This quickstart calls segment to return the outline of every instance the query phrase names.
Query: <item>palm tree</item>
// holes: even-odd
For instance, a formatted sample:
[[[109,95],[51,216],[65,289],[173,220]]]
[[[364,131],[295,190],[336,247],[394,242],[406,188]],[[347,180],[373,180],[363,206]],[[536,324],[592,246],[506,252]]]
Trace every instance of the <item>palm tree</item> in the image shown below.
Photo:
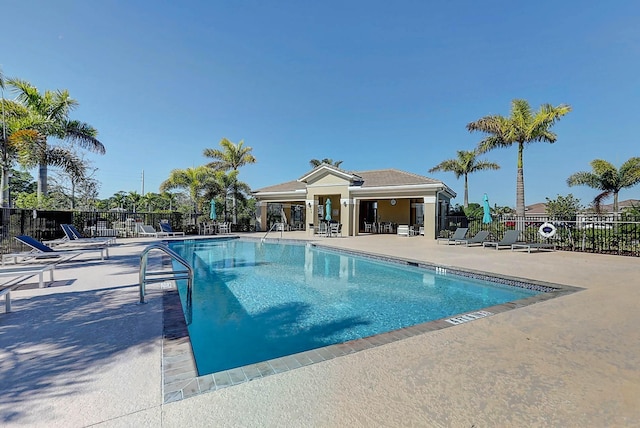
[[[526,100],[516,99],[512,101],[511,113],[509,117],[497,115],[486,116],[466,126],[469,131],[479,131],[488,134],[479,144],[477,150],[480,154],[499,147],[508,147],[514,144],[518,144],[517,167],[516,208],[516,216],[524,217],[525,211],[524,182],[523,169],[523,152],[526,143],[543,141],[553,143],[558,139],[556,135],[549,130],[561,117],[571,111],[571,106],[562,104],[555,107],[549,104],[543,104],[538,111],[534,113]]]
[[[206,166],[199,166],[194,168],[180,169],[175,169],[171,171],[168,179],[161,183],[159,191],[164,192],[174,189],[183,189],[187,190],[195,213],[197,213],[202,202],[201,198],[202,194],[214,179],[215,173],[212,169]]]
[[[311,159],[309,162],[312,168],[318,167],[319,166],[323,164],[326,164],[331,165],[337,168],[339,168],[343,161],[342,160],[336,161],[335,162],[331,159],[329,158],[325,158],[321,160],[315,159]]]
[[[585,185],[601,191],[594,199],[593,203],[597,212],[599,213],[602,200],[613,195],[613,209],[614,213],[618,213],[619,209],[618,202],[618,194],[621,189],[633,187],[640,182],[640,157],[633,157],[628,160],[618,169],[608,161],[597,159],[591,161],[592,172],[583,171],[575,173],[568,177],[567,182],[568,186]]]
[[[2,203],[8,206],[10,197],[9,171],[14,161],[18,162],[21,166],[27,169],[33,168],[42,162],[48,165],[59,167],[66,173],[78,180],[84,180],[86,169],[85,162],[77,156],[75,152],[67,148],[54,146],[47,146],[46,141],[41,133],[36,130],[46,126],[50,123],[47,119],[35,114],[20,104],[13,101],[3,100],[2,107],[4,115],[2,134],[3,134],[2,157],[4,182],[8,186],[3,189]]]
[[[47,91],[41,93],[27,81],[13,78],[6,80],[15,90],[18,95],[17,100],[27,107],[32,113],[40,118],[39,124],[33,128],[42,136],[41,143],[43,147],[40,153],[38,183],[38,193],[39,197],[47,194],[47,165],[51,165],[50,160],[47,156],[47,137],[52,137],[67,141],[72,144],[76,144],[85,149],[101,154],[106,152],[104,145],[96,138],[97,130],[85,123],[70,119],[69,114],[79,104],[76,100],[71,98],[67,90]]]
[[[498,170],[500,167],[497,163],[478,160],[476,151],[469,151],[459,150],[457,153],[457,158],[443,161],[439,164],[429,170],[429,173],[440,171],[453,172],[457,179],[464,175],[464,208],[468,208],[468,174],[482,170]]]
[[[8,159],[7,144],[6,116],[4,95],[5,83],[5,79],[1,69],[0,70],[0,85],[2,108],[1,112],[2,124],[2,132],[0,135],[2,139],[1,151],[2,150],[1,156],[2,168],[0,185],[1,189],[0,194],[0,205],[4,207],[9,205],[9,174],[10,164]]]
[[[163,191],[160,195],[160,196],[162,203],[162,209],[168,209],[169,211],[173,211],[175,202],[176,202],[176,195],[173,193],[167,191]]]
[[[129,192],[126,196],[126,200],[131,206],[131,211],[136,212],[138,207],[142,201],[142,195],[141,195],[136,191],[129,191]]]
[[[126,201],[126,193],[123,191],[118,191],[110,198],[113,204],[112,208],[118,208],[123,209],[124,202]]]
[[[224,197],[224,216],[226,221],[227,215],[227,205],[226,201],[230,198],[234,202],[238,200],[245,202],[246,196],[251,190],[248,184],[245,183],[238,180],[238,171],[232,171],[227,174],[219,171],[216,175],[216,187],[212,187],[208,193],[208,195],[212,198],[215,194],[222,193]]]
[[[256,163],[255,157],[251,154],[252,147],[243,147],[244,143],[242,139],[237,145],[223,137],[219,144],[223,149],[205,149],[203,153],[205,157],[209,157],[216,160],[207,165],[219,171],[237,171],[243,165]],[[234,195],[233,202],[233,223],[237,223],[237,202]]]

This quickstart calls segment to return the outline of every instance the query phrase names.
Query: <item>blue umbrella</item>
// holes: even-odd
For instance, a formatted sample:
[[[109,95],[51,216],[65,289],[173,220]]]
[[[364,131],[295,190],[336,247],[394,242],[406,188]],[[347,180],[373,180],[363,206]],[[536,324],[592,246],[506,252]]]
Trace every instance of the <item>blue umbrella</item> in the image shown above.
[[[216,220],[217,217],[215,207],[215,201],[213,198],[210,202],[210,219],[212,220]]]
[[[331,212],[331,200],[329,199],[327,199],[326,203],[325,216],[325,220],[329,221],[332,219]]]
[[[492,218],[490,212],[490,208],[487,194],[485,192],[483,199],[483,217],[482,221],[485,225],[492,222]]]

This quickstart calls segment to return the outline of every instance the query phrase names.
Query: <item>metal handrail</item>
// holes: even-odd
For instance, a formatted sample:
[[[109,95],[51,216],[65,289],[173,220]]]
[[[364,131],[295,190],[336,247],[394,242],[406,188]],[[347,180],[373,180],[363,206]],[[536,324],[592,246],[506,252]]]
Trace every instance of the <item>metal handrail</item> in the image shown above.
[[[274,223],[261,239],[261,242],[264,242],[268,234],[276,227],[281,224],[282,225],[281,232],[281,240],[283,236],[284,227],[284,223]]]
[[[140,304],[144,304],[145,290],[147,283],[160,282],[167,280],[174,280],[187,279],[187,305],[190,306],[191,304],[193,281],[193,269],[185,259],[165,245],[156,243],[158,244],[152,244],[145,248],[141,254],[140,259],[139,285],[140,287]],[[151,250],[160,250],[182,265],[186,269],[182,270],[156,271],[147,272],[148,254]],[[152,278],[147,278],[147,275],[155,276]]]

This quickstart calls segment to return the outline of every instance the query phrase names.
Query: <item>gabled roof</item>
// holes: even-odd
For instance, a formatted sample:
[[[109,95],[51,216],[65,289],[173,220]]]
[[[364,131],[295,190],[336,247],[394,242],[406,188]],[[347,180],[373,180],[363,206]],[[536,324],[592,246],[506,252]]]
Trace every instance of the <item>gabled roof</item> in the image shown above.
[[[416,174],[398,170],[396,169],[383,169],[381,170],[375,170],[359,172],[357,173],[362,179],[362,187],[377,187],[400,186],[413,185],[436,184],[443,184],[441,181]]]
[[[281,192],[304,191],[306,188],[306,184],[296,180],[286,182],[266,187],[252,191],[252,193],[262,193]]]
[[[525,208],[525,215],[546,215],[546,203],[536,203],[531,205],[527,205]]]
[[[441,181],[424,176],[395,169],[385,169],[356,172],[346,171],[331,165],[323,164],[313,169],[296,181],[290,181],[266,187],[251,192],[257,194],[303,191],[306,189],[307,182],[320,178],[328,174],[332,174],[341,177],[350,182],[350,187],[366,189],[371,188],[390,188],[404,186],[424,186],[441,185],[450,193],[455,197],[455,193],[450,189]]]
[[[313,180],[329,174],[341,177],[351,182],[355,182],[360,181],[360,177],[355,173],[346,171],[339,168],[335,166],[323,163],[310,171],[300,178],[299,177],[298,181],[306,183]]]

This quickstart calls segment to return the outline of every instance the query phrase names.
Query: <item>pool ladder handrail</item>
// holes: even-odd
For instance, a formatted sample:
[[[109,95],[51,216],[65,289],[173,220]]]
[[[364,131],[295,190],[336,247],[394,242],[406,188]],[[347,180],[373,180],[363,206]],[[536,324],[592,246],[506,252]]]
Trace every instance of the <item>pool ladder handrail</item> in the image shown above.
[[[281,240],[283,236],[284,227],[284,223],[274,223],[261,239],[261,242],[264,242],[267,236],[274,228],[280,226],[278,225],[282,225],[281,230],[280,228],[281,236]]]
[[[147,283],[152,283],[163,282],[169,280],[187,280],[187,303],[190,304],[191,300],[194,274],[193,269],[186,260],[174,251],[163,244],[156,243],[150,245],[143,250],[140,257],[140,270],[139,275],[140,297],[139,304],[144,304],[145,290]],[[178,269],[154,271],[147,271],[148,257],[148,253],[152,250],[160,250],[173,259],[182,265],[185,269]]]

